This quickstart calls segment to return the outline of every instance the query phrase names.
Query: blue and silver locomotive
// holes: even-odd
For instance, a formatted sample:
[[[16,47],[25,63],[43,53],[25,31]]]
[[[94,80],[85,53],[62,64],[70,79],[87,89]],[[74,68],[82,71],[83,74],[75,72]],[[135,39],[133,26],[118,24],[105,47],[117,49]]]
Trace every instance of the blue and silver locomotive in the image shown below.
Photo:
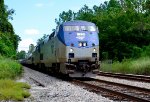
[[[99,43],[98,30],[95,24],[90,22],[84,21],[80,21],[76,20],[74,21],[69,21],[62,24],[58,27],[56,28],[55,32],[54,32],[41,43],[37,45],[35,50],[32,55],[31,61],[33,65],[37,68],[45,69],[45,70],[58,73],[62,73],[68,75],[72,77],[83,77],[90,76],[94,74],[98,73],[99,63]]]

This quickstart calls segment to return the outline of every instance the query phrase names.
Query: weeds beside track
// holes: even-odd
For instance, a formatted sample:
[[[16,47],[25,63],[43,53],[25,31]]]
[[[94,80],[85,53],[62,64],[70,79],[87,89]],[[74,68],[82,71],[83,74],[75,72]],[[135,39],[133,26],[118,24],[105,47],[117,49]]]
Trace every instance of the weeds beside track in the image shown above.
[[[19,76],[21,76],[22,72],[22,67],[17,61],[7,58],[0,56],[0,101],[3,100],[12,100],[21,101],[25,98],[30,96],[29,92],[26,90],[23,89],[28,89],[31,87],[25,83],[17,82],[15,82],[15,79]]]

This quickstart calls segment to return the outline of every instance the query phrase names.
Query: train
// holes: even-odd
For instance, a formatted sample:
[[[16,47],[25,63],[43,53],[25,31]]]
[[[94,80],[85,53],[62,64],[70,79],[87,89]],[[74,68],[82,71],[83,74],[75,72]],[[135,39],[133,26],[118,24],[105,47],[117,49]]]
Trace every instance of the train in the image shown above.
[[[98,34],[99,32],[98,28],[94,23],[86,21],[78,20],[74,20],[72,21],[68,21],[63,23],[56,27],[56,30],[53,32],[46,38],[40,43],[36,46],[33,52],[23,63],[34,66],[34,67],[54,73],[60,73],[66,75],[70,77],[88,77],[95,76],[99,71],[100,62],[99,59],[99,38]]]

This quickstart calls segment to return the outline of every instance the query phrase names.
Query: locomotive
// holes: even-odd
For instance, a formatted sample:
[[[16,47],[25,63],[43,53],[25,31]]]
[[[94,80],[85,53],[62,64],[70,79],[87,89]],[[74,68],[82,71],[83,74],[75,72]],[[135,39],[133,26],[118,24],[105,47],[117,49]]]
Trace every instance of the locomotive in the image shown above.
[[[94,23],[85,21],[77,20],[73,20],[75,21],[71,21],[65,22],[58,26],[54,32],[49,35],[46,39],[36,46],[34,51],[31,56],[27,59],[28,64],[35,66],[35,68],[39,68],[43,70],[49,71],[55,73],[61,73],[67,75],[71,77],[89,77],[95,75],[99,72],[99,40],[98,33],[99,33],[98,29]]]

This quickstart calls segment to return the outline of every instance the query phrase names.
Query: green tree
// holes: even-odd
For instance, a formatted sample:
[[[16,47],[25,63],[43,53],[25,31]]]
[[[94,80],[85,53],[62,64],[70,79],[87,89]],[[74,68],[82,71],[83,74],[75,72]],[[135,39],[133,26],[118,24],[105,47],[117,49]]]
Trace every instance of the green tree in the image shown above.
[[[37,44],[39,44],[43,42],[45,38],[46,38],[50,35],[44,34],[43,37],[37,40]]]
[[[76,12],[75,14],[72,10],[68,10],[67,12],[63,11],[63,12],[59,14],[59,18],[57,19],[55,19],[55,23],[58,25],[59,25],[63,22],[74,20],[76,16]]]
[[[9,11],[8,6],[4,5],[4,0],[0,0],[0,40],[1,38],[0,45],[0,54],[7,56],[14,56],[16,55],[16,51],[18,47],[18,42],[22,39],[17,35],[15,34],[14,29],[12,25],[9,21],[10,20],[14,19],[13,18],[12,15],[14,14],[14,10],[12,9],[10,9]]]
[[[17,52],[17,59],[25,59],[26,53],[26,52],[22,50],[23,51]]]
[[[86,5],[83,6],[85,7],[83,7],[77,12],[77,16],[76,18],[77,20],[81,20],[92,21],[90,20],[94,17],[93,13],[93,10],[91,9]]]

